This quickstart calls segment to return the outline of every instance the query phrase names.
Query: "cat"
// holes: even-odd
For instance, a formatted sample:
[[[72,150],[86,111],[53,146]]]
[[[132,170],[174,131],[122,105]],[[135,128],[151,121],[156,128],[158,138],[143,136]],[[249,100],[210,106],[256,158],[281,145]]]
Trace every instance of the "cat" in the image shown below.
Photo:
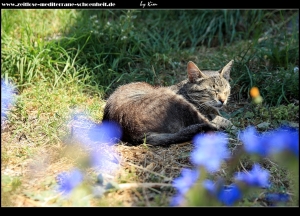
[[[135,82],[123,85],[117,88],[110,96],[107,100],[104,110],[103,121],[112,121],[116,122],[121,126],[123,133],[121,140],[134,145],[145,143],[155,145],[167,145],[181,143],[191,141],[194,136],[199,133],[226,129],[234,126],[231,122],[220,115],[219,109],[223,107],[227,102],[230,94],[230,86],[229,82],[230,76],[230,71],[233,64],[233,59],[228,64],[218,71],[202,71],[190,60],[187,65],[187,79],[180,82],[174,85],[165,87],[157,86],[153,86],[145,82]]]

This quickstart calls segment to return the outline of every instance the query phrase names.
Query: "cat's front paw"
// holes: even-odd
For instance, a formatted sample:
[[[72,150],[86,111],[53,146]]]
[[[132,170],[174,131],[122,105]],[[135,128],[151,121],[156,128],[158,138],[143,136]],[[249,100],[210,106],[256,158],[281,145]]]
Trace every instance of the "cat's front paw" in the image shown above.
[[[218,115],[214,115],[212,114],[210,115],[211,121],[211,123],[219,129],[226,130],[235,131],[239,130],[232,124],[232,122],[227,119],[224,118]]]

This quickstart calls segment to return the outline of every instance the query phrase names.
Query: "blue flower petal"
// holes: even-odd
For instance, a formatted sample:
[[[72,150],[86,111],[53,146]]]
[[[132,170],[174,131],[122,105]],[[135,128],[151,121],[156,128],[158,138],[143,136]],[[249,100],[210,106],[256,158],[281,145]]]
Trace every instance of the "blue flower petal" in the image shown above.
[[[264,188],[270,186],[269,181],[269,171],[262,169],[259,164],[254,164],[252,168],[252,170],[247,173],[241,172],[237,172],[234,177],[236,181],[240,181],[245,183],[251,186],[260,187]]]
[[[59,191],[66,195],[70,193],[73,189],[81,183],[83,179],[82,173],[77,169],[75,169],[69,172],[63,172],[57,175],[58,183],[59,187],[58,188]]]
[[[252,126],[251,126],[247,128],[242,132],[241,132],[239,136],[241,141],[243,142],[245,151],[248,153],[253,154],[257,154],[263,156],[263,157],[267,155],[268,153],[268,146],[265,145],[264,140],[257,132],[255,128]]]
[[[181,173],[181,176],[173,180],[172,184],[174,188],[175,188],[180,192],[178,193],[184,194],[189,190],[192,185],[196,182],[199,176],[199,171],[197,170],[189,170],[191,169],[184,168]]]
[[[220,167],[223,160],[226,159],[230,158],[230,153],[227,147],[227,135],[223,133],[215,133],[213,134],[200,134],[195,136],[193,140],[194,145],[195,143],[195,148],[191,154],[191,159],[192,163],[199,166],[203,166],[208,172],[214,172],[218,171]]]

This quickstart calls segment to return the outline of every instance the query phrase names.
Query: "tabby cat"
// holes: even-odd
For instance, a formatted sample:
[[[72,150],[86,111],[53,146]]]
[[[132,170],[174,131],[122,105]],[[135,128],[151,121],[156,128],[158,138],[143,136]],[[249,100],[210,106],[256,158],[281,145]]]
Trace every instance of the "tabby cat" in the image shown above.
[[[167,145],[191,141],[195,134],[202,132],[212,131],[234,127],[230,121],[220,116],[219,109],[226,104],[230,93],[230,83],[229,85],[230,71],[233,63],[233,59],[224,67],[218,71],[200,71],[198,67],[191,61],[187,63],[187,79],[175,85],[167,87],[156,87],[144,82],[135,82],[118,87],[112,95],[108,99],[104,111],[103,120],[118,122],[123,131],[122,141],[132,144],[140,144],[144,142],[154,145]]]

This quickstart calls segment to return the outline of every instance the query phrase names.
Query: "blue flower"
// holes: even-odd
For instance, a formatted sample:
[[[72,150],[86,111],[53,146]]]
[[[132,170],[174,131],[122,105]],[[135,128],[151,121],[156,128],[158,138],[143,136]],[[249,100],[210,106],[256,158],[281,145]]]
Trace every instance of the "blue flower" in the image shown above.
[[[274,203],[281,202],[286,202],[290,201],[290,195],[282,193],[267,193],[269,194],[265,194],[265,200],[268,202]]]
[[[199,171],[195,170],[191,170],[186,168],[184,168],[181,173],[181,176],[173,180],[172,184],[174,188],[175,188],[178,190],[179,194],[185,194],[190,188],[197,180],[199,176]]]
[[[268,137],[268,141],[270,150],[270,154],[280,153],[282,151],[287,151],[292,153],[296,155],[295,156],[299,157],[299,131],[290,127],[282,127],[278,129],[271,132]]]
[[[119,142],[122,135],[122,131],[121,127],[117,123],[110,121],[104,121],[100,124],[96,124],[90,120],[85,114],[75,114],[69,124],[72,128],[72,139],[76,140],[86,149],[89,154],[89,165],[93,168],[98,170],[96,171],[103,172],[109,174],[113,174],[120,166],[119,160],[119,155],[116,153],[111,145]]]
[[[98,170],[98,172],[112,174],[117,170],[120,168],[120,160],[119,155],[117,155],[111,147],[112,146],[102,146],[104,147],[98,150],[95,149],[94,151],[90,152],[90,166]]]
[[[77,169],[75,169],[69,172],[63,172],[57,175],[58,182],[58,186],[59,184],[58,190],[64,194],[67,195],[77,186],[82,182],[83,178],[82,173]]]
[[[119,142],[120,139],[122,135],[122,131],[120,126],[116,123],[111,121],[103,121],[101,124],[97,125],[90,129],[88,133],[91,140],[94,141],[105,144],[112,145],[118,142]]]
[[[252,126],[250,126],[242,132],[240,134],[240,138],[244,145],[245,151],[251,154],[257,154],[263,156],[267,156],[268,152],[268,146],[266,146],[265,139],[257,133],[256,129]]]
[[[206,180],[203,181],[202,184],[205,189],[211,194],[213,195],[215,192],[215,183],[211,180],[206,179]]]
[[[181,204],[184,200],[184,195],[195,183],[199,177],[200,174],[198,170],[192,170],[185,168],[183,168],[181,174],[181,176],[173,180],[172,185],[173,187],[177,189],[178,193],[173,197],[171,199],[170,205],[173,206],[177,206]]]
[[[82,144],[83,146],[93,150],[101,145],[113,145],[119,142],[121,138],[122,134],[122,130],[118,123],[111,121],[103,121],[101,124],[97,124],[91,121],[83,114],[75,114],[69,124],[72,126],[72,136]]]
[[[287,151],[292,153],[299,157],[299,132],[293,128],[287,127],[282,127],[276,130],[266,133],[262,134],[258,134],[255,128],[252,126],[246,129],[240,133],[240,139],[244,144],[244,148],[247,153],[253,154],[257,154],[264,157],[273,154],[279,153],[283,151]]]
[[[182,204],[185,199],[184,195],[179,193],[175,195],[176,196],[171,197],[170,206],[178,206]]]
[[[265,188],[265,187],[269,187],[269,171],[262,169],[261,168],[259,164],[254,164],[252,170],[247,173],[240,172],[236,173],[234,178],[235,178],[236,181],[240,181],[246,183],[247,185]]]
[[[216,197],[219,201],[227,206],[231,206],[237,201],[242,198],[242,193],[238,186],[236,184],[232,184],[228,186],[223,185],[223,183],[219,182],[219,184],[215,184],[213,181],[209,180],[204,180],[202,184],[203,184],[203,186],[212,196]]]
[[[209,172],[213,172],[218,171],[220,167],[223,160],[226,159],[230,158],[230,153],[227,147],[227,135],[223,133],[215,133],[211,134],[200,134],[195,136],[193,142],[195,144],[195,148],[191,154],[191,160],[193,164],[197,165],[202,166]]]
[[[6,83],[2,78],[1,81],[1,117],[6,117],[6,111],[10,108],[8,107],[14,103],[14,97],[16,93],[16,89],[15,88],[12,84],[8,83]]]
[[[237,200],[241,199],[242,195],[241,191],[237,185],[235,184],[231,184],[230,186],[224,187],[219,191],[218,196],[218,200],[220,201],[224,204],[228,206],[232,206]]]
[[[297,131],[296,133],[292,133],[290,137],[291,141],[288,146],[288,150],[293,153],[294,153],[297,158],[299,159],[299,132]]]

